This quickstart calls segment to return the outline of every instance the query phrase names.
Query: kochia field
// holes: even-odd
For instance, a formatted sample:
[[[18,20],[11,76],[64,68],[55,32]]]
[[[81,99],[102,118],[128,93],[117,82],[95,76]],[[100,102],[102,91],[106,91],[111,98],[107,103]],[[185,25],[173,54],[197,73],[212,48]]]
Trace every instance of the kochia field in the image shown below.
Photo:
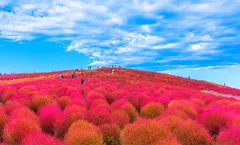
[[[59,79],[60,72],[4,75],[0,76],[0,137],[1,145],[240,145],[240,90],[204,81],[199,81],[165,74],[120,68],[115,68],[115,73],[110,73],[109,68],[104,68],[93,70],[80,70],[76,72],[76,78],[71,78],[73,71],[62,71],[64,79]],[[86,80],[88,84],[81,84],[82,79]]]

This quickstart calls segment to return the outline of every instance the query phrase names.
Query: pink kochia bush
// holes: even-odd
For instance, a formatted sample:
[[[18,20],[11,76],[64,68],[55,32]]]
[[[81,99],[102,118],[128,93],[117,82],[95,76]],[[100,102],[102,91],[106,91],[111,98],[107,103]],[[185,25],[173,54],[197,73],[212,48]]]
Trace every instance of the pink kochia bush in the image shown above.
[[[115,119],[113,115],[110,112],[103,108],[99,107],[94,107],[96,108],[93,108],[89,110],[88,111],[86,114],[85,119],[90,122],[96,125],[100,125],[105,124],[115,123]]]
[[[121,140],[123,145],[152,145],[156,143],[158,141],[167,139],[173,137],[172,133],[160,123],[154,120],[142,119],[141,119],[125,127],[121,135]]]
[[[218,106],[211,106],[213,107],[209,107],[204,113],[199,116],[199,122],[205,126],[208,130],[211,135],[218,135],[219,131],[224,128],[227,124],[228,119],[223,108]]]
[[[221,132],[220,133],[218,137],[218,144],[221,145],[240,145],[240,126],[235,126],[237,127],[233,127],[229,129],[225,130]]]
[[[43,130],[48,133],[53,133],[54,131],[54,125],[56,121],[57,116],[61,113],[61,109],[58,105],[54,104],[49,104],[51,105],[46,105],[39,109],[39,113],[40,123]]]
[[[81,120],[80,120],[73,123],[68,130],[68,131],[64,139],[64,142],[68,145],[102,145],[103,143],[103,136],[99,128],[92,124],[88,122]]]
[[[23,118],[19,119],[14,119],[8,122],[5,127],[3,131],[3,138],[6,143],[12,145],[19,144],[22,140],[24,137],[33,132],[40,131],[41,131],[39,124],[38,124],[32,120],[27,118]]]
[[[50,135],[39,132],[33,132],[23,138],[21,142],[21,145],[63,145],[65,144],[58,139]]]

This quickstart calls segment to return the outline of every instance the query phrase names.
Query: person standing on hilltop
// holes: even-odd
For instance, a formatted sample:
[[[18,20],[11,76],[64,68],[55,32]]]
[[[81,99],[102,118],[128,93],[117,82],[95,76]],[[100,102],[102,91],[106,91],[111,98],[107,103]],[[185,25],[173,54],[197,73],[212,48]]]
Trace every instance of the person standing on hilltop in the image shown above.
[[[84,79],[81,79],[81,84],[84,84],[85,80],[84,82]]]
[[[76,71],[74,71],[73,75],[72,73],[72,78],[76,78]]]
[[[63,73],[60,73],[59,78],[62,79],[63,79]]]

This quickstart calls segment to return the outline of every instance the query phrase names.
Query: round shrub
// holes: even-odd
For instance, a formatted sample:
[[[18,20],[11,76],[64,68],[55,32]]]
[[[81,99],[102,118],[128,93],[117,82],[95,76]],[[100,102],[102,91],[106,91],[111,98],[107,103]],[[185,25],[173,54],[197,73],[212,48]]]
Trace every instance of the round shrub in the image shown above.
[[[5,105],[3,106],[6,113],[9,115],[11,114],[11,112],[19,108],[24,107],[25,107],[25,106],[18,102],[14,101],[7,101]]]
[[[57,99],[57,102],[59,106],[60,106],[63,111],[68,104],[69,104],[70,100],[71,99],[67,96],[63,96],[63,97]]]
[[[163,113],[161,116],[176,116],[180,118],[186,120],[191,118],[184,112],[184,111],[176,109],[177,108],[169,108],[164,112]]]
[[[103,108],[109,111],[111,110],[111,108],[107,101],[105,100],[99,99],[95,99],[97,100],[92,100],[94,101],[90,104],[92,105],[88,107],[91,109],[92,108],[99,107]]]
[[[181,127],[181,124],[185,121],[177,116],[168,116],[166,117],[158,117],[157,119],[160,123],[165,125],[170,131],[174,132],[176,129]]]
[[[35,113],[36,112],[34,112],[28,108],[26,107],[20,107],[22,108],[17,108],[11,112],[9,119],[12,120],[16,119],[17,118],[27,118],[39,123],[39,119]]]
[[[44,95],[37,95],[33,96],[33,97],[31,101],[31,108],[35,111],[36,111],[41,107],[48,104],[51,104],[52,100],[51,97]]]
[[[208,129],[209,133],[212,135],[218,135],[219,131],[224,128],[227,124],[228,119],[223,108],[216,106],[214,106],[209,108],[199,116],[199,122],[204,125],[204,127]]]
[[[37,123],[30,119],[24,118],[20,118],[22,119],[14,119],[8,122],[5,127],[3,131],[3,137],[4,141],[8,144],[20,144],[20,143],[22,139],[23,138],[32,132],[39,131],[41,131],[40,127]]]
[[[105,145],[120,145],[120,131],[121,131],[119,126],[115,124],[103,124],[105,125],[101,125],[100,128],[103,135],[103,140]]]
[[[73,131],[67,133],[67,135],[65,137],[64,142],[68,145],[103,145],[103,138],[101,134],[90,128],[88,129],[77,129]]]
[[[176,137],[172,137],[170,138],[162,139],[156,142],[154,145],[181,145],[181,144],[177,139]]]
[[[133,123],[136,119],[137,121],[138,116],[138,112],[136,110],[133,106],[132,104],[126,104],[121,107],[124,111],[126,111],[129,117],[131,123]]]
[[[168,105],[168,108],[176,109],[184,111],[190,118],[195,120],[196,118],[197,120],[198,114],[196,110],[195,107],[191,102],[185,101],[181,100],[183,101],[176,100],[171,101]]]
[[[21,145],[63,145],[65,144],[58,139],[50,135],[41,133],[42,132],[33,132],[23,138],[21,142]]]
[[[8,101],[11,97],[17,94],[17,90],[13,88],[9,88],[5,89],[3,93],[1,98],[4,103]]]
[[[111,104],[111,108],[114,109],[119,109],[123,107],[124,105],[128,104],[132,105],[130,102],[124,99],[120,99],[115,101]]]
[[[75,105],[78,106],[85,108],[86,108],[86,105],[84,100],[82,99],[84,98],[72,98],[68,104],[66,105],[69,106]]]
[[[116,123],[122,128],[126,125],[129,124],[130,120],[130,119],[127,113],[123,110],[116,110],[112,113],[115,119],[116,119]]]
[[[39,113],[40,123],[43,130],[48,133],[53,133],[54,131],[54,125],[57,117],[61,112],[61,110],[59,106],[58,105],[50,104],[51,105],[46,105],[44,106],[39,109]]]
[[[141,107],[141,111],[140,113],[142,117],[149,118],[154,118],[160,115],[164,110],[164,106],[162,104],[156,103],[150,103],[146,105],[142,108]]]
[[[160,96],[156,98],[156,102],[160,103],[166,108],[167,108],[169,103],[171,100],[169,97],[165,96]]]
[[[99,130],[99,128],[93,124],[83,120],[79,120],[75,122],[70,126],[70,129],[69,127],[68,132],[70,132],[77,129],[85,129],[92,128],[96,130]]]
[[[227,125],[231,127],[237,126],[240,126],[240,116],[236,116],[235,118],[228,122],[231,123]]]
[[[180,142],[185,145],[213,145],[213,140],[207,130],[200,125],[200,124],[196,122],[191,120],[186,120],[188,121],[183,121],[180,126],[176,128],[173,132],[177,137]]]
[[[225,130],[219,133],[218,139],[217,143],[218,141],[218,145],[239,145],[240,143],[240,126],[235,126],[237,127],[233,127],[227,130]]]
[[[196,105],[198,105],[200,107],[206,107],[206,105],[204,101],[200,99],[196,98],[192,98],[191,101],[193,103]]]
[[[126,126],[123,131],[121,135],[121,143],[124,145],[152,145],[158,141],[165,138],[170,138],[172,135],[170,131],[161,124],[154,120],[142,119],[137,121],[132,124]]]
[[[119,98],[120,94],[120,92],[118,91],[114,91],[112,92],[108,92],[105,97],[109,104],[110,104]]]
[[[92,124],[82,120],[81,120],[74,122],[70,127],[64,139],[64,142],[68,145],[79,145],[77,144],[86,145],[102,145],[103,143],[103,137],[101,132],[99,128]]]
[[[2,132],[3,128],[7,122],[8,121],[8,117],[5,112],[3,108],[1,106],[0,109],[0,140],[2,140]]]
[[[96,125],[101,125],[107,123],[105,124],[110,124],[115,122],[115,120],[113,116],[105,109],[100,107],[96,107],[94,108],[93,108],[87,111],[85,118],[88,121]]]
[[[84,115],[86,110],[84,110],[86,109],[81,107],[74,105],[70,106],[69,105],[66,109],[65,107],[64,113],[61,114],[57,116],[56,123],[55,121],[54,127],[54,131],[55,135],[59,137],[63,137],[72,123],[78,120],[83,119],[84,119]]]

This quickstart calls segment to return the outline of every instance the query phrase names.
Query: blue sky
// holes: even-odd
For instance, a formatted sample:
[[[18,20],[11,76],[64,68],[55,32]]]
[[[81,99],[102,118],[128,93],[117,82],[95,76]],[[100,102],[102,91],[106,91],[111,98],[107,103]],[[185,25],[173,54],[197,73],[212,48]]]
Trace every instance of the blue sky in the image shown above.
[[[170,73],[183,76],[191,76],[197,79],[204,79],[220,83],[225,83],[235,87],[240,87],[240,81],[238,73],[240,66],[240,9],[240,0],[221,0],[215,1],[211,0],[189,0],[185,1],[167,0],[67,0],[0,0],[0,72],[4,72],[8,73],[15,72],[47,71],[87,67],[88,65],[97,66],[119,65],[131,68]]]

